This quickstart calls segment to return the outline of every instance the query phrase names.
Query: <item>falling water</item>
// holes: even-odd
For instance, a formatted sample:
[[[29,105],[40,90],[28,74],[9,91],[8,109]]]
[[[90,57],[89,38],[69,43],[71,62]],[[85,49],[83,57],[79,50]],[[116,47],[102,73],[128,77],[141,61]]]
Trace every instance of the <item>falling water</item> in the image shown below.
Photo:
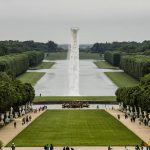
[[[71,45],[68,52],[69,66],[69,91],[68,95],[73,96],[77,96],[81,95],[79,93],[79,50],[78,35],[79,28],[75,27],[76,28],[71,28],[71,36],[72,34],[71,41]]]

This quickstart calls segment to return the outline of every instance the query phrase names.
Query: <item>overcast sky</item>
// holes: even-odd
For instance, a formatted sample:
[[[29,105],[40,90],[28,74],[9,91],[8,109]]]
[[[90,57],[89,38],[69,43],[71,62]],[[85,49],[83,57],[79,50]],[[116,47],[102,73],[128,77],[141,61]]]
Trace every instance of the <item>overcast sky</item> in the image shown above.
[[[49,40],[53,40],[59,44],[64,43],[70,42],[70,28],[73,26],[77,26],[80,28],[79,35],[80,39],[80,43],[87,43],[121,41],[137,41],[150,40],[150,0],[0,0],[0,40],[32,40],[46,42]]]

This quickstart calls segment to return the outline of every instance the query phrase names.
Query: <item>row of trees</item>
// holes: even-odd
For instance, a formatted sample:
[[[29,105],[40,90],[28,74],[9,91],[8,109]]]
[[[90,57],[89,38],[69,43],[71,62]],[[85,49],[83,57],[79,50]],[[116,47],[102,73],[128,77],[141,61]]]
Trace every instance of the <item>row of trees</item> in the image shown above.
[[[150,106],[149,108],[150,104],[150,74],[147,74],[145,77],[141,78],[140,83],[138,86],[132,87],[124,87],[118,88],[116,92],[117,100],[119,102],[123,102],[124,106],[128,105],[132,106],[141,107],[143,111],[144,110],[150,112]]]
[[[132,53],[143,52],[147,50],[150,50],[150,41],[143,41],[142,43],[134,42],[117,42],[107,43],[109,42],[103,43],[97,43],[93,44],[92,49],[91,47],[91,52],[98,53],[104,53],[106,51],[119,51],[128,53]]]
[[[0,58],[0,71],[2,71],[12,75],[15,77],[25,72],[29,67],[29,66],[31,67],[36,65],[42,61],[44,57],[44,53],[42,52],[34,51],[30,51],[26,53],[17,54],[2,56]]]
[[[33,67],[37,65],[42,62],[42,61],[44,58],[44,52],[38,51],[28,51],[24,53],[28,55],[29,63],[29,67]]]
[[[15,111],[18,111],[19,108],[17,107],[26,104],[28,102],[32,102],[33,98],[34,100],[34,95],[35,97],[33,86],[32,88],[31,84],[27,83],[24,84],[19,81],[15,79],[13,79],[4,72],[0,72],[0,113],[10,110],[10,107],[13,107]]]
[[[37,51],[41,51],[41,50],[45,52],[53,52],[62,51],[63,49],[59,47],[58,46],[55,42],[51,41],[49,41],[46,43],[37,42],[31,41],[22,41],[24,42],[18,41],[14,41],[8,40],[10,41],[0,41],[0,56],[2,56],[12,53],[21,53],[27,51],[31,51],[35,50]]]
[[[120,64],[120,68],[124,70],[125,72],[134,77],[138,79],[141,77],[142,77],[146,74],[150,73],[150,58],[149,56],[141,55],[124,55],[121,57]]]
[[[130,54],[125,53],[117,51],[106,51],[104,55],[105,60],[111,64],[115,66],[117,66],[124,70],[125,72],[134,77],[138,79],[141,77],[142,77],[146,74],[150,73],[150,56],[148,54],[150,53],[147,51],[145,51],[143,55],[138,55],[134,53]],[[148,56],[145,55],[147,54]]]
[[[111,64],[115,66],[119,66],[120,62],[120,58],[121,56],[120,52],[114,51],[115,52],[107,51],[106,51],[104,55],[105,60],[107,61]]]

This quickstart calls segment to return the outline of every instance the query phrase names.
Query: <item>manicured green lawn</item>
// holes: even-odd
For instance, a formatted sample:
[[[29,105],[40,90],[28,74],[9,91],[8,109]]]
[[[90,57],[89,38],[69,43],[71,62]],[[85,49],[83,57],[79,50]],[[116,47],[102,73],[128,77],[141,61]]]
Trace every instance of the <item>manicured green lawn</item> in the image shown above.
[[[8,144],[9,147],[12,142],[14,142],[16,146],[42,146],[45,144],[51,144],[51,143],[55,146],[91,146],[106,145],[104,146],[113,145],[121,146],[128,145],[133,145],[140,144],[141,140],[116,119],[103,110],[49,110],[43,114],[38,118],[24,130],[14,139]]]
[[[135,86],[140,82],[134,78],[123,72],[105,72],[106,75],[119,87],[128,87]]]
[[[109,62],[103,61],[96,61],[94,62],[97,67],[103,69],[117,69],[117,68],[108,63]]]
[[[41,77],[46,73],[42,72],[27,72],[17,77],[17,79],[23,82],[24,83],[31,83],[32,86],[34,86],[39,79],[40,81]]]
[[[67,52],[56,52],[52,53],[48,53],[48,56],[44,59],[49,60],[62,60],[67,59]]]
[[[48,56],[44,59],[49,60],[62,60],[67,59],[67,53],[69,52],[57,52],[55,53],[48,53]],[[79,58],[82,59],[93,59],[98,60],[103,59],[103,57],[97,53],[90,53],[84,52],[80,52],[79,54]]]
[[[67,101],[72,100],[98,100],[111,101],[115,101],[116,99],[116,97],[114,96],[43,96],[39,97],[41,96],[36,96],[34,100],[35,101],[58,101],[62,100],[60,101],[66,100],[64,101],[69,100]]]
[[[36,69],[48,69],[52,67],[55,63],[56,62],[42,62],[42,63],[35,67],[32,68]]]
[[[79,58],[82,59],[90,59],[99,60],[104,59],[100,54],[96,53],[92,53],[88,52],[89,53],[85,52],[80,52],[79,54]]]

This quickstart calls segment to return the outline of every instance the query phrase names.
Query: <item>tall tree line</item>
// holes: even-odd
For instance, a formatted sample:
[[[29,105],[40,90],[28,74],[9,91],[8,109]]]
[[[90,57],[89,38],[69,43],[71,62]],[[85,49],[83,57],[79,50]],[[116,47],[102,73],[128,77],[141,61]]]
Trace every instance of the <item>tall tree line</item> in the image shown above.
[[[139,52],[150,51],[150,41],[143,41],[142,43],[136,42],[114,42],[110,43],[106,42],[107,43],[97,43],[93,44],[93,46],[91,48],[91,52],[98,53],[105,53],[105,51],[119,51],[127,53],[135,53]]]
[[[116,92],[117,100],[119,102],[123,102],[124,106],[128,105],[132,106],[141,107],[144,112],[144,110],[150,112],[150,106],[149,108],[150,104],[150,74],[147,74],[145,77],[141,78],[140,83],[138,86],[132,87],[124,87],[118,88]]]
[[[9,55],[7,54],[16,53],[20,53],[28,51],[34,51],[34,50],[38,51],[49,52],[53,52],[62,51],[63,49],[59,47],[58,46],[55,42],[51,41],[49,41],[46,43],[38,42],[30,41],[26,41],[20,42],[22,41],[14,41],[8,40],[10,41],[0,41],[0,56]]]
[[[0,113],[4,113],[6,111],[10,110],[10,107],[12,107],[15,109],[13,110],[19,112],[19,108],[18,107],[27,103],[28,102],[32,102],[35,96],[33,87],[28,83],[21,83],[20,81],[10,77],[4,72],[0,72]]]
[[[26,72],[26,71],[29,67],[30,65],[30,67],[34,66],[38,64],[43,60],[44,56],[44,52],[36,51],[29,51],[29,52],[18,54],[14,54],[2,56],[0,58],[0,71],[2,71],[12,75],[15,77],[25,72]]]
[[[140,55],[123,55],[121,58],[120,64],[120,68],[124,70],[125,72],[134,77],[138,79],[139,79],[145,75],[149,73],[150,73],[150,56]]]

